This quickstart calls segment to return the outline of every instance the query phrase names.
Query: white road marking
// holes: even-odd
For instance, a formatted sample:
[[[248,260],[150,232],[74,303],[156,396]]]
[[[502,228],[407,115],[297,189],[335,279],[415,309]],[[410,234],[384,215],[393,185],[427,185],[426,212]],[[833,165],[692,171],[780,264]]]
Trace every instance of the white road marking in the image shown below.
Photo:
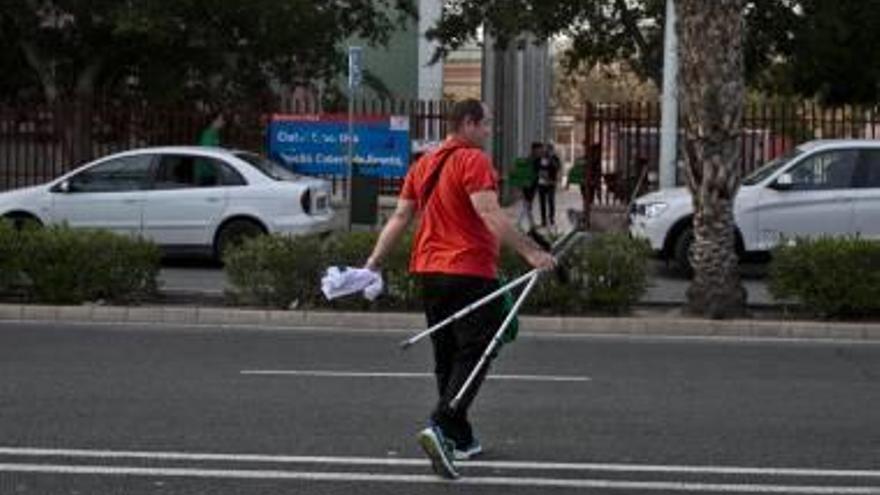
[[[144,330],[165,331],[175,331],[181,329],[198,330],[216,334],[217,330],[227,331],[285,333],[350,334],[357,335],[414,334],[418,329],[409,328],[353,329],[304,325],[290,326],[263,324],[206,323],[144,322],[29,320],[31,319],[0,319],[0,330],[9,325],[85,327],[89,329],[99,327],[114,330],[123,330],[140,331]],[[677,342],[681,341],[738,344],[789,344],[819,346],[836,345],[863,346],[880,346],[880,339],[833,337],[779,337],[757,336],[690,335],[634,334],[627,332],[581,332],[577,330],[562,332],[538,331],[522,329],[519,335],[524,338],[542,340],[606,340],[656,343]]]
[[[526,478],[512,477],[465,477],[455,481],[448,481],[432,475],[409,475],[361,473],[284,471],[276,470],[250,470],[171,468],[153,468],[118,466],[56,465],[43,464],[0,464],[0,472],[33,473],[56,475],[101,475],[167,477],[185,477],[225,479],[291,480],[314,481],[443,484],[555,488],[584,488],[625,490],[694,492],[707,493],[733,493],[833,495],[880,495],[880,487],[749,484],[727,484],[663,481],[640,481],[585,479]]]
[[[430,373],[390,372],[355,372],[312,370],[241,370],[241,375],[288,376],[298,376],[332,378],[428,378],[434,379],[434,375]],[[486,379],[495,380],[528,381],[547,382],[587,382],[592,380],[588,377],[580,376],[538,375],[488,375]]]
[[[91,449],[60,449],[21,447],[0,447],[0,455],[24,457],[59,457],[105,459],[127,459],[181,461],[212,461],[285,464],[318,464],[364,466],[428,466],[428,460],[407,458],[324,456],[304,456],[156,451],[95,450]],[[480,468],[522,470],[567,471],[599,471],[614,472],[736,475],[752,475],[770,477],[840,477],[869,479],[880,478],[880,470],[863,470],[761,467],[665,465],[608,463],[571,463],[524,461],[468,461],[461,466]]]

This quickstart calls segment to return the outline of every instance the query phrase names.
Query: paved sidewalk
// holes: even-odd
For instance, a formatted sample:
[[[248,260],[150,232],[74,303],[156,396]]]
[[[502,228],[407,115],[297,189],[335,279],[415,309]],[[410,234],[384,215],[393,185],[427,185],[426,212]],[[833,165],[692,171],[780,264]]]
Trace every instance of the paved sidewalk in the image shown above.
[[[227,327],[242,327],[257,330],[276,330],[379,331],[404,334],[413,334],[425,328],[424,316],[418,313],[380,313],[313,311],[290,311],[190,306],[143,306],[121,307],[91,305],[77,306],[51,306],[0,304],[0,321],[55,321],[106,324],[128,323],[135,326],[163,324],[172,325],[200,325],[213,330],[221,330]],[[520,317],[522,335],[535,335],[551,333],[587,336],[608,336],[612,335],[677,338],[698,337],[800,339],[869,341],[880,342],[880,322],[845,323],[792,320],[710,320],[682,317],[678,311],[661,312],[651,310],[641,311],[630,317]],[[124,332],[126,326],[114,326]]]

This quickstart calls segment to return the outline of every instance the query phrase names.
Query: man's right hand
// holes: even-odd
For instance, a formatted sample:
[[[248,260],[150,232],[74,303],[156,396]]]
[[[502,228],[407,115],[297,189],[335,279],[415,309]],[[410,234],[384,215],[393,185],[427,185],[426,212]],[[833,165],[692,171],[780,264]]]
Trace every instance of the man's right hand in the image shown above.
[[[556,267],[557,262],[553,255],[546,251],[539,249],[531,250],[526,257],[526,261],[534,268],[545,269],[552,269]]]

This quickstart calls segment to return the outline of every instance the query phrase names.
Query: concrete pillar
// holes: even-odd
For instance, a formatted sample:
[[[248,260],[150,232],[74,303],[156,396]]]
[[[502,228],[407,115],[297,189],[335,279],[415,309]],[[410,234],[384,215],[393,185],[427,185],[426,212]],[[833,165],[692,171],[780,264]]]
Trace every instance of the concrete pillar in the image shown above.
[[[516,157],[527,155],[532,141],[547,142],[550,138],[550,111],[549,107],[552,67],[547,43],[535,44],[532,36],[525,36],[513,42],[505,49],[498,49],[491,34],[487,33],[484,38],[483,59],[482,98],[493,110],[495,121],[492,140],[488,150],[492,155],[495,164],[502,176],[506,176]],[[503,198],[509,197],[509,186],[505,183],[502,193]]]
[[[666,0],[666,17],[664,37],[664,53],[661,122],[661,135],[659,165],[659,185],[660,189],[676,188],[678,124],[678,74],[677,37],[675,29],[675,11],[674,0]]]

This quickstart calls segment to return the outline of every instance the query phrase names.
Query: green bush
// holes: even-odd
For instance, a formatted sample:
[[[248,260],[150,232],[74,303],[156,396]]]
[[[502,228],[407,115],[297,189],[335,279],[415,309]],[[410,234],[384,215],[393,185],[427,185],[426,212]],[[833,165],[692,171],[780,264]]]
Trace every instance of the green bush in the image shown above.
[[[11,223],[5,219],[0,218],[0,294],[9,291],[19,282],[21,272],[20,263],[21,249],[20,245],[21,241],[19,234]]]
[[[573,270],[577,285],[580,287],[574,302],[579,306],[617,314],[628,311],[642,296],[647,286],[648,274],[648,261],[650,249],[646,241],[639,239],[634,239],[623,233],[609,233],[600,235],[578,251],[572,258]]]
[[[156,294],[160,254],[157,246],[147,241],[97,230],[74,230],[62,225],[37,229],[31,229],[21,233],[21,249],[20,268],[27,285],[28,296],[37,301],[53,304],[80,304],[86,301],[104,300],[117,303],[125,303],[141,301]]]
[[[318,306],[339,309],[417,309],[422,306],[417,277],[409,275],[409,264],[412,235],[408,232],[386,258],[382,268],[386,288],[382,297],[374,303],[359,297],[342,298],[327,302],[320,293],[320,278],[327,266],[360,266],[366,261],[377,238],[377,233],[364,232],[334,234],[326,238],[262,236],[233,249],[225,260],[229,280],[235,288],[231,293],[236,302],[285,308],[297,300],[300,306]],[[648,249],[644,243],[620,234],[604,234],[592,242],[573,249],[566,257],[570,281],[564,285],[552,274],[543,276],[526,301],[521,311],[525,313],[548,314],[575,314],[588,312],[619,313],[627,311],[641,296],[646,286]],[[511,280],[529,270],[528,265],[514,252],[506,248],[501,251],[499,274],[503,279]]]
[[[223,260],[228,279],[234,287],[229,293],[233,300],[238,303],[281,308],[287,308],[294,304],[300,307],[312,306],[323,297],[320,292],[320,278],[324,270],[327,257],[321,237],[315,235],[299,237],[268,235],[248,239],[240,245],[230,248]]]
[[[315,236],[298,237],[276,236],[260,236],[232,249],[224,260],[228,278],[233,287],[229,294],[235,303],[287,308],[293,303],[298,307],[324,306],[336,309],[356,309],[360,310],[380,308],[409,309],[420,306],[417,281],[407,273],[411,238],[408,233],[386,258],[382,272],[385,284],[383,296],[376,303],[353,297],[343,298],[328,302],[320,292],[320,279],[328,266],[363,266],[378,236],[377,232],[338,232],[327,237]]]
[[[629,311],[642,295],[647,285],[647,263],[650,251],[645,242],[632,239],[624,233],[601,234],[590,240],[573,247],[562,257],[563,267],[567,274],[567,281],[560,280],[553,272],[543,276],[524,303],[521,312],[535,314],[562,314],[606,313],[619,314]],[[500,275],[509,281],[531,269],[522,258],[510,249],[504,248],[501,253],[499,268]]]
[[[836,238],[826,237],[812,240],[802,239],[780,246],[774,250],[769,271],[770,278],[768,288],[775,299],[795,299],[808,311],[818,316],[844,318],[880,314],[880,243],[858,238]]]
[[[382,302],[387,307],[392,307],[396,309],[419,309],[423,307],[421,301],[421,288],[418,279],[410,274],[409,269],[410,257],[413,238],[412,232],[408,232],[392,250],[387,257],[383,269],[383,275],[386,286],[386,293],[391,296],[391,300]]]

